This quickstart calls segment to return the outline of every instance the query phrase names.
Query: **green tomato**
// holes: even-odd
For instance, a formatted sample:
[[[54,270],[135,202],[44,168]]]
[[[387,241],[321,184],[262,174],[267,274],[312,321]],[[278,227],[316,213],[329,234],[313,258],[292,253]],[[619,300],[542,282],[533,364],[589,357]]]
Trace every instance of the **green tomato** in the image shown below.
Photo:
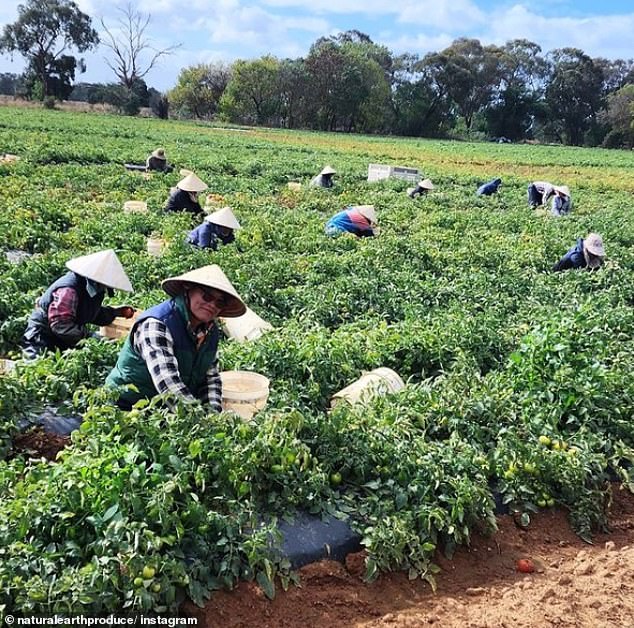
[[[143,586],[143,578],[139,577],[136,577],[133,582],[134,586],[138,588]]]
[[[545,508],[547,504],[546,500],[542,499],[541,499],[537,501],[537,506],[541,508]]]
[[[161,591],[161,584],[159,583],[154,583],[151,588],[154,593],[157,593]]]
[[[337,472],[330,474],[330,483],[335,487],[340,485],[342,481],[342,477],[341,473]]]
[[[152,566],[148,565],[145,565],[142,572],[143,579],[147,580],[151,579],[155,576],[156,570]]]
[[[551,444],[551,440],[548,436],[544,435],[540,435],[538,440],[541,445],[548,446]]]
[[[547,498],[546,503],[548,507],[552,507],[555,505],[555,501],[552,497],[548,499]]]
[[[523,464],[524,468],[524,469],[527,473],[532,475],[536,473],[536,467],[533,463],[529,462],[527,462]]]

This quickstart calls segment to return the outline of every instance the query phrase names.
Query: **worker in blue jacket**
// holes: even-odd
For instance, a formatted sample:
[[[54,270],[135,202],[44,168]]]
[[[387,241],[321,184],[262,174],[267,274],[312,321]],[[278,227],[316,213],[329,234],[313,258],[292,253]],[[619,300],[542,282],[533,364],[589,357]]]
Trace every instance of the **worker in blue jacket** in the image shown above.
[[[234,242],[235,238],[234,231],[241,227],[230,207],[224,207],[205,217],[203,223],[190,232],[187,238],[187,242],[200,248],[210,248],[215,251],[220,243],[226,245]]]
[[[502,184],[502,180],[500,178],[496,178],[496,179],[484,184],[479,187],[476,193],[478,195],[482,195],[489,196],[497,193],[499,188]]]
[[[553,266],[553,271],[561,271],[571,269],[586,269],[594,270],[599,268],[602,264],[605,257],[605,253],[602,238],[599,234],[594,233],[590,233],[585,239],[579,238],[574,246],[570,248],[564,256]]]

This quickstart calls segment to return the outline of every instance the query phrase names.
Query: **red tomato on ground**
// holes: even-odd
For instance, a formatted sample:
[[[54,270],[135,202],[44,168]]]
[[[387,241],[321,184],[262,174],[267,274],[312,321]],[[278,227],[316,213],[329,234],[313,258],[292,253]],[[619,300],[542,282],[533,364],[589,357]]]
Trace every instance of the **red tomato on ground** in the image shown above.
[[[535,571],[535,567],[533,563],[530,559],[519,559],[516,563],[516,567],[518,572],[525,573],[532,573]]]

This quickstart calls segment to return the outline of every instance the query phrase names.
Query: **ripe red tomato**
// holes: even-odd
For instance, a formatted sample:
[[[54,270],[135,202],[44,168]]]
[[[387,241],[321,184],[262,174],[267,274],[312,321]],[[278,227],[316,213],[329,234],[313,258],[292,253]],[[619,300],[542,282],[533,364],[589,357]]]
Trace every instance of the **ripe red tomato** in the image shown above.
[[[535,571],[535,567],[533,563],[530,559],[519,559],[516,563],[516,567],[518,572],[525,573],[532,573]]]

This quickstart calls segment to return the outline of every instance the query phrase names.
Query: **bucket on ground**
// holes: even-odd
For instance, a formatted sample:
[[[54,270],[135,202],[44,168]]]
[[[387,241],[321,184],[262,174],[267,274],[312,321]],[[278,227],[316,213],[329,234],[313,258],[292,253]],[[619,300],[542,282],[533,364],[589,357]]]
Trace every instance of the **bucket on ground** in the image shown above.
[[[244,421],[250,420],[254,415],[265,407],[269,393],[269,378],[257,373],[248,371],[226,371],[220,373],[222,384],[222,402],[223,410],[236,412]]]
[[[124,203],[123,208],[126,213],[145,213],[149,210],[146,202],[142,201],[129,200]]]
[[[16,365],[15,361],[8,359],[4,358],[0,358],[0,376],[9,374],[10,372],[14,370]]]
[[[297,182],[288,182],[287,186],[289,190],[296,191],[300,191],[302,187],[301,183]]]
[[[221,318],[220,320],[223,331],[227,338],[235,339],[239,343],[257,339],[265,332],[273,329],[272,325],[257,315],[254,311],[247,307],[245,314],[239,317],[231,318]]]
[[[100,327],[99,332],[104,338],[113,339],[125,338],[128,335],[138,316],[141,312],[141,310],[135,310],[133,317],[129,319],[122,317],[116,317],[110,325]]]
[[[148,237],[146,246],[147,252],[150,256],[157,257],[162,256],[165,251],[167,245],[167,241],[165,239],[156,237]]]
[[[358,403],[366,402],[374,397],[396,392],[404,388],[405,384],[399,375],[394,371],[386,367],[380,367],[362,375],[359,379],[335,394],[331,399],[331,408],[335,407],[342,402],[346,402],[352,405]]]

